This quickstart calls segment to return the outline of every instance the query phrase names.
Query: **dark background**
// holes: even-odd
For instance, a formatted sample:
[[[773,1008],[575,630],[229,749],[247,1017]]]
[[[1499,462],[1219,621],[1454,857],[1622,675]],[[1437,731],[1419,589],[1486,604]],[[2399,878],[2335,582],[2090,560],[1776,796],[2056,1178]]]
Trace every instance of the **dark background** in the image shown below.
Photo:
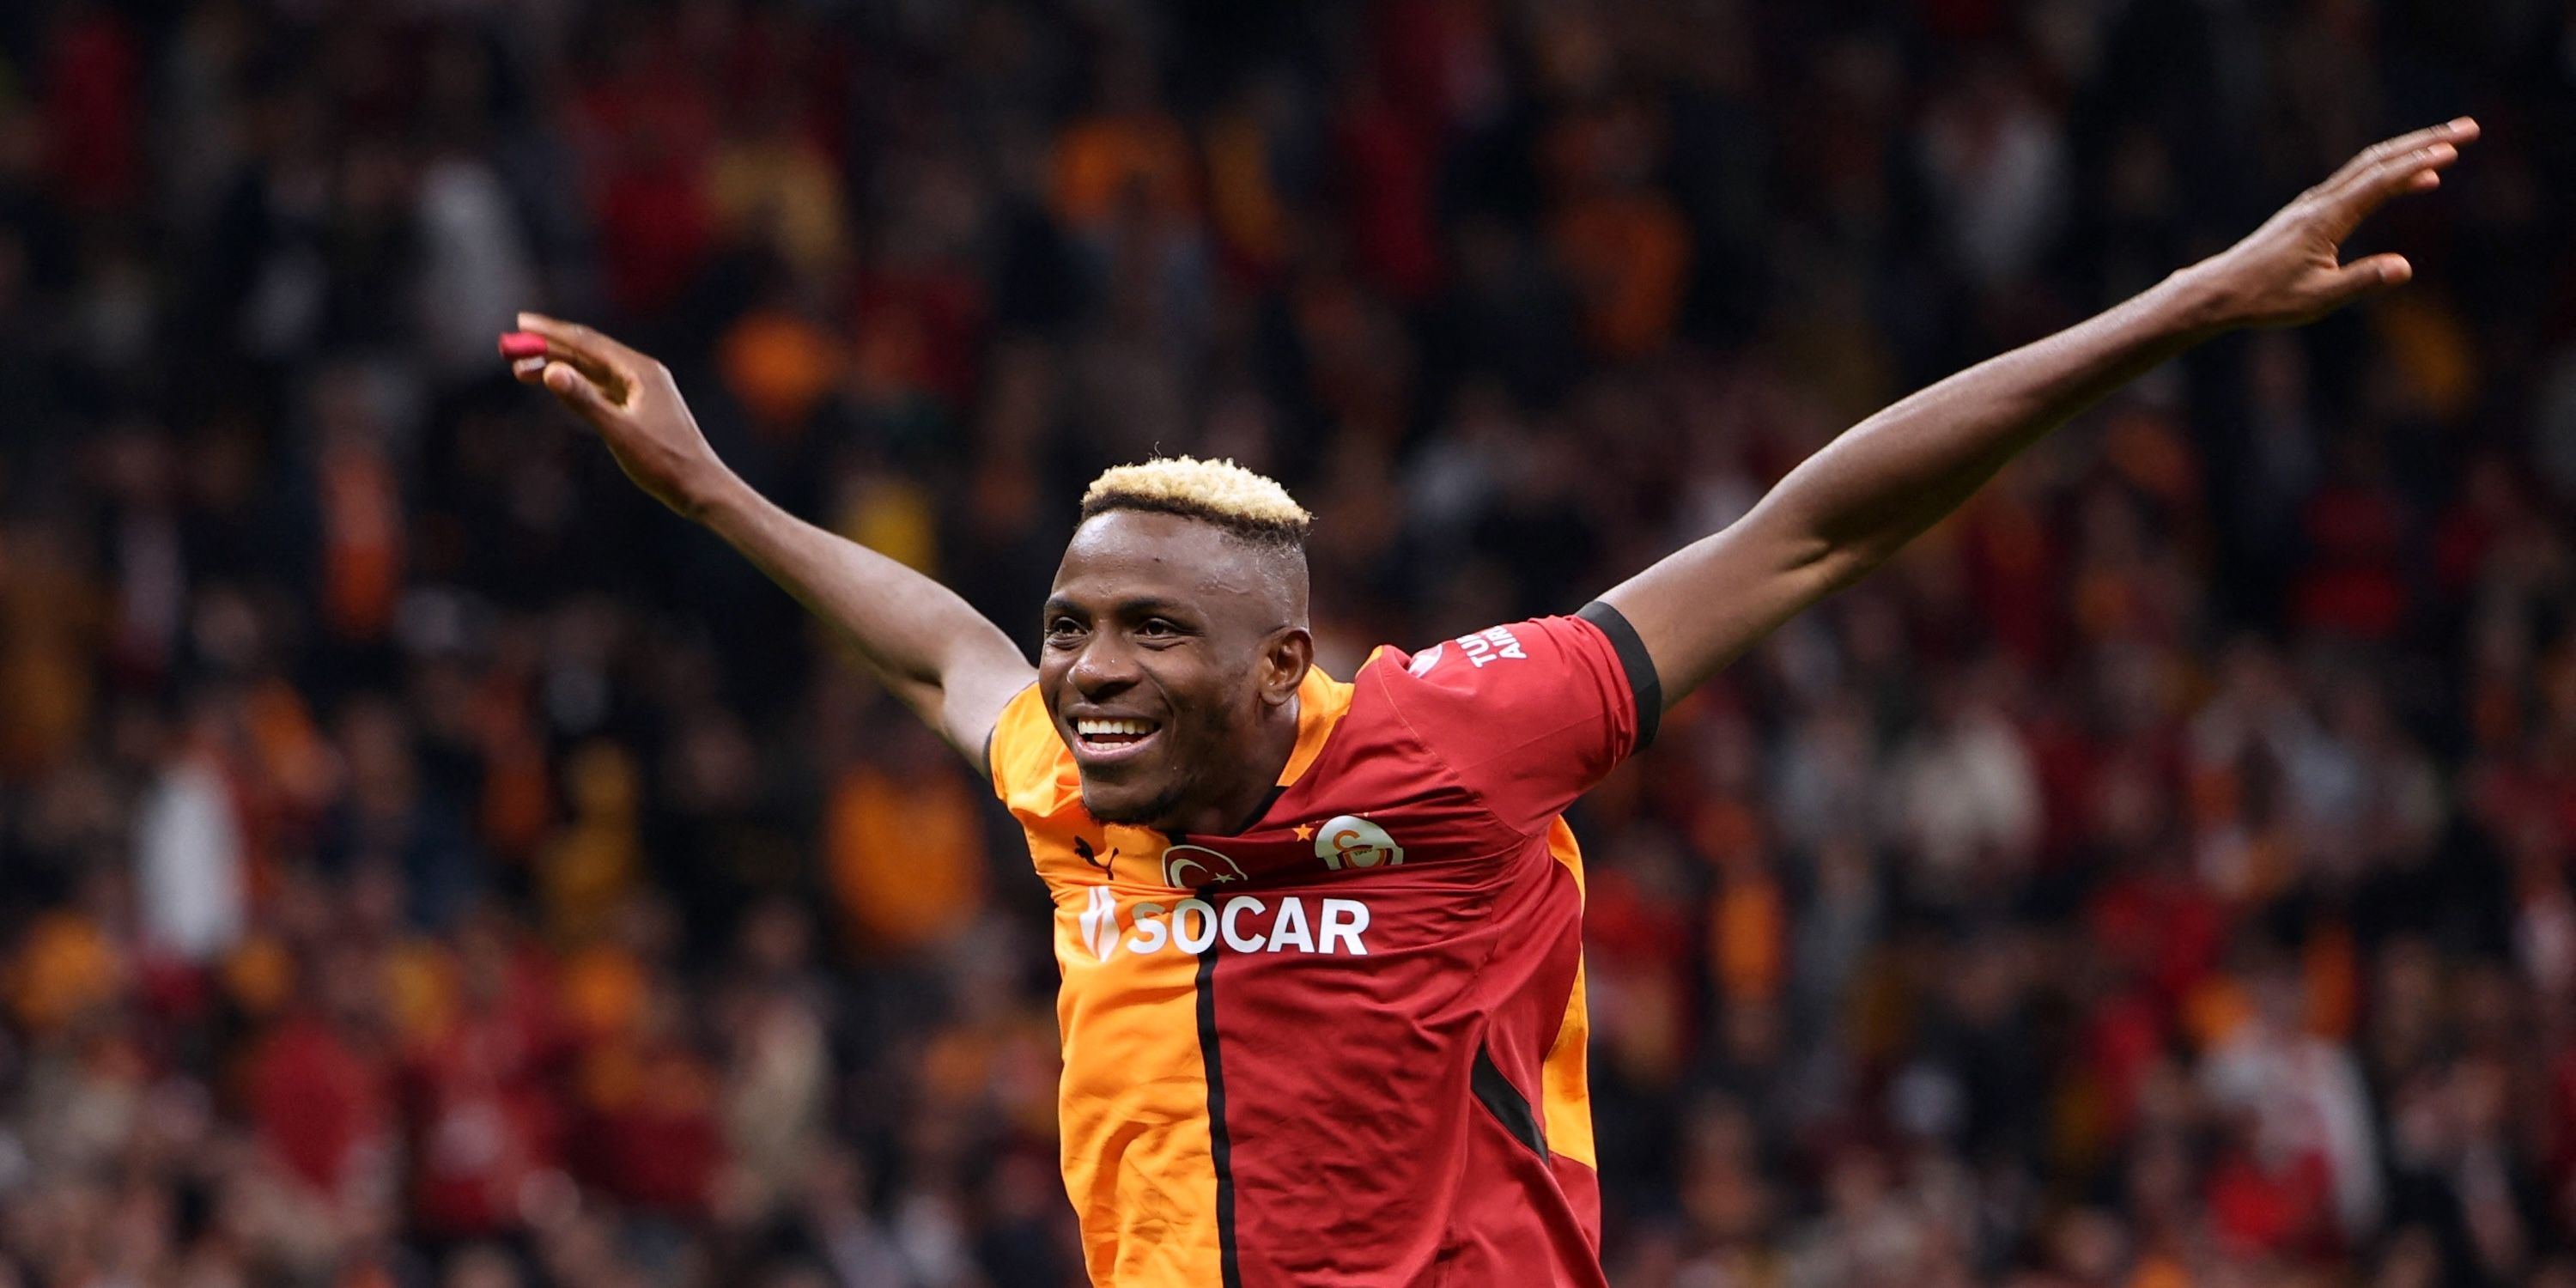
[[[2576,596],[2573,592],[2576,7],[2524,0],[1227,4],[17,1],[0,26],[0,1286],[1054,1286],[1080,1275],[1052,1134],[1055,1034],[1044,894],[981,788],[740,559],[636,493],[565,413],[504,378],[492,337],[529,305],[596,324],[669,361],[725,459],[787,506],[939,575],[1024,638],[1090,474],[1156,450],[1226,455],[1280,476],[1314,511],[1317,624],[1327,665],[1581,602],[1666,550],[1725,523],[1833,432],[1909,389],[2098,309],[2226,243],[2372,139],[2469,111],[2488,131],[2438,191],[2382,213],[2355,248],[2410,253],[2414,286],[2305,331],[2222,339],[2051,439],[1882,574],[1791,625],[1666,720],[1660,743],[1577,810],[1591,865],[1588,975],[1609,1271],[1620,1286],[2576,1284]]]

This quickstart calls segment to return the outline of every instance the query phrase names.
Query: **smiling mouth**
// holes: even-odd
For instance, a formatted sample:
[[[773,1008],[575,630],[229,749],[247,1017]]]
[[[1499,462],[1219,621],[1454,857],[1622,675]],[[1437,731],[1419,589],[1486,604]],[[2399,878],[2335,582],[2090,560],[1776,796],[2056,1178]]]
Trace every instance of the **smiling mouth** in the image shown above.
[[[1122,759],[1134,753],[1158,735],[1160,727],[1156,722],[1130,718],[1081,718],[1073,721],[1077,749],[1085,754],[1085,759],[1096,762]]]

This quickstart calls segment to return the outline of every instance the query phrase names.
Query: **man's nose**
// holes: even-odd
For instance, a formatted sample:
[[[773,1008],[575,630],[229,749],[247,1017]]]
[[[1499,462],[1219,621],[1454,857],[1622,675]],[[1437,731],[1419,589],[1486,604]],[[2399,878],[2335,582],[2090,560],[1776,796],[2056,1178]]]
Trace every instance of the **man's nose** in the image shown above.
[[[1096,700],[1116,694],[1135,683],[1140,675],[1132,654],[1110,638],[1095,637],[1072,663],[1070,678],[1085,697]]]

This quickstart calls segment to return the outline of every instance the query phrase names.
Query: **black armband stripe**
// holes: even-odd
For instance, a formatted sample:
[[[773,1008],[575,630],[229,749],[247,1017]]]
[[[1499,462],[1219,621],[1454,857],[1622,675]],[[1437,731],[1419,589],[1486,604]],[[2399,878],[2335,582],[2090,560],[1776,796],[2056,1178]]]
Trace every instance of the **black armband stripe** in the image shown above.
[[[1630,623],[1615,608],[1598,599],[1584,606],[1576,616],[1595,625],[1608,637],[1630,685],[1636,712],[1636,735],[1629,755],[1642,751],[1652,742],[1658,729],[1662,707],[1660,683],[1653,661]]]

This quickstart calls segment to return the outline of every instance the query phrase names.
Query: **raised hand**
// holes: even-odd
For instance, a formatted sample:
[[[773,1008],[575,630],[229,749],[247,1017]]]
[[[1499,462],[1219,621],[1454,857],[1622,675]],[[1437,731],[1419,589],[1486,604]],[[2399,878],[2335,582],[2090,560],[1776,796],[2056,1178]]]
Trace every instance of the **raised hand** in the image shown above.
[[[2310,322],[2349,303],[2410,280],[2413,268],[2401,254],[2376,254],[2348,264],[2340,262],[2340,246],[2366,216],[2396,196],[2438,188],[2441,173],[2480,132],[2474,119],[2464,118],[2384,141],[2361,152],[2324,182],[2307,190],[2234,246],[2189,270],[2204,277],[2216,312],[2210,320],[2216,327],[2289,326]]]
[[[516,316],[520,328],[545,340],[543,354],[513,358],[512,375],[523,383],[540,384],[595,429],[629,479],[683,517],[699,518],[720,485],[732,477],[705,439],[664,364],[587,327],[524,311]]]

